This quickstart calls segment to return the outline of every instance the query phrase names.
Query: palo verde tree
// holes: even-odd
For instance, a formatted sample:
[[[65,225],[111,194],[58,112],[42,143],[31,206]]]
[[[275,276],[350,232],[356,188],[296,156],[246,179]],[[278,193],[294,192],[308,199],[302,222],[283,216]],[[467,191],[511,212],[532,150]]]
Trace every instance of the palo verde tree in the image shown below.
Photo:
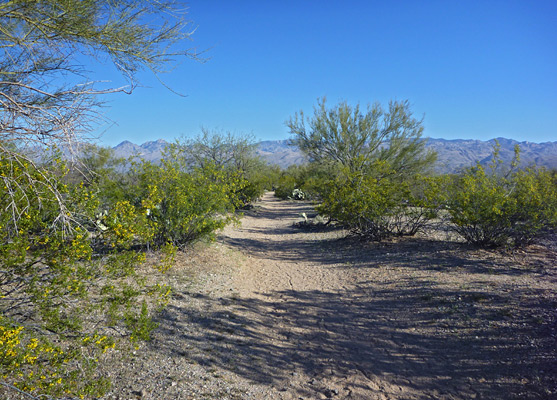
[[[239,170],[248,170],[256,158],[255,151],[256,146],[254,136],[247,134],[234,134],[230,132],[221,132],[202,128],[200,134],[190,139],[185,138],[178,140],[173,144],[176,149],[179,150],[184,160],[189,166],[202,168],[210,163],[217,167],[229,168]]]
[[[423,194],[432,192],[422,186],[432,184],[428,179],[421,179],[421,174],[427,171],[435,160],[435,154],[425,150],[425,142],[422,138],[423,127],[422,120],[414,118],[407,101],[400,102],[392,101],[386,110],[379,103],[362,110],[359,105],[351,106],[344,102],[328,109],[323,98],[318,103],[311,118],[304,117],[303,112],[297,113],[287,123],[296,145],[306,154],[311,162],[319,164],[331,171],[336,171],[329,180],[322,182],[320,212],[346,225],[356,233],[378,240],[391,235],[413,234],[433,215],[430,211],[429,199]]]
[[[152,240],[155,227],[148,217],[148,205],[135,205],[125,200],[117,201],[98,215],[101,204],[92,181],[76,182],[76,176],[70,176],[60,151],[77,154],[76,147],[88,138],[100,116],[101,96],[120,91],[131,92],[137,85],[137,74],[144,69],[158,74],[170,68],[177,57],[198,58],[195,53],[183,46],[192,33],[180,3],[169,0],[146,1],[40,0],[8,0],[0,3],[0,379],[0,397],[8,390],[68,397],[99,396],[107,382],[95,373],[95,362],[102,353],[115,345],[118,339],[109,333],[122,332],[128,338],[147,338],[152,325],[148,319],[149,307],[144,300],[152,293],[164,303],[169,289],[155,283],[151,286],[136,276],[136,266],[145,259],[145,254],[134,251]],[[103,77],[94,73],[96,65],[112,65],[127,83],[119,88],[98,80]],[[166,246],[168,255],[159,266],[164,271],[174,251]]]
[[[182,48],[184,39],[190,39],[191,31],[180,4],[171,0],[155,1],[105,1],[13,0],[0,3],[0,154],[5,161],[21,167],[36,163],[38,157],[28,154],[33,151],[43,152],[45,147],[57,146],[71,151],[86,139],[93,125],[100,117],[98,107],[102,104],[99,95],[121,91],[131,92],[137,85],[136,75],[146,69],[157,73],[164,72],[178,56],[197,58],[196,53]],[[121,87],[107,87],[105,83],[95,81],[87,71],[90,65],[84,65],[84,59],[93,65],[109,62],[121,73],[127,84]],[[68,214],[54,183],[46,176],[39,180],[27,178],[28,184],[38,190],[48,190],[57,198],[59,211],[58,220],[62,225],[69,223]],[[12,175],[3,176],[4,183],[9,187],[17,184]],[[11,225],[16,226],[21,210],[13,210],[14,221]]]
[[[423,122],[413,117],[408,101],[399,102],[391,101],[387,110],[377,103],[362,111],[359,104],[352,106],[343,102],[331,108],[327,107],[324,97],[317,104],[312,118],[306,118],[302,110],[286,123],[292,135],[292,142],[300,148],[312,162],[331,163],[348,168],[352,171],[361,170],[376,162],[388,163],[392,170],[399,176],[422,172],[431,166],[435,159],[435,154],[425,151],[425,142],[422,138]]]

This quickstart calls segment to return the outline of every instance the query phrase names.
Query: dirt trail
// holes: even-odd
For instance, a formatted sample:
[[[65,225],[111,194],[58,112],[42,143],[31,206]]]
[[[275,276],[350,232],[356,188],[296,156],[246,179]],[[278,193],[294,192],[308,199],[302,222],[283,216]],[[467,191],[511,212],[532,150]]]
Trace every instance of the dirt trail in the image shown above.
[[[241,220],[241,226],[227,226],[216,244],[179,255],[177,267],[169,272],[174,296],[158,320],[159,326],[150,342],[123,362],[116,358],[107,362],[106,372],[115,382],[108,399],[217,399],[221,400],[312,399],[501,399],[557,399],[557,274],[557,253],[554,242],[533,246],[525,252],[509,254],[473,249],[455,241],[431,239],[431,235],[381,243],[364,243],[347,237],[341,230],[313,231],[301,230],[292,226],[302,212],[312,212],[308,203],[279,201],[269,193]]]
[[[461,245],[416,240],[403,243],[364,246],[357,242],[343,239],[343,232],[308,232],[292,227],[303,211],[310,211],[307,204],[277,201],[269,192],[263,199],[257,212],[243,218],[241,227],[227,229],[221,238],[227,245],[241,251],[246,257],[235,282],[238,296],[231,301],[233,311],[228,328],[237,342],[230,350],[235,352],[235,372],[270,389],[264,397],[282,399],[411,399],[528,398],[543,398],[548,392],[530,388],[532,377],[516,375],[516,368],[529,370],[531,374],[546,374],[553,364],[544,364],[535,352],[520,341],[529,334],[520,330],[489,336],[494,326],[506,327],[504,319],[495,316],[482,321],[486,313],[496,313],[501,304],[507,306],[511,300],[492,297],[485,290],[499,284],[505,286],[507,295],[527,296],[542,293],[554,295],[554,281],[539,282],[518,273],[494,276],[490,268],[506,267],[494,258],[478,259],[462,257],[456,252]]]

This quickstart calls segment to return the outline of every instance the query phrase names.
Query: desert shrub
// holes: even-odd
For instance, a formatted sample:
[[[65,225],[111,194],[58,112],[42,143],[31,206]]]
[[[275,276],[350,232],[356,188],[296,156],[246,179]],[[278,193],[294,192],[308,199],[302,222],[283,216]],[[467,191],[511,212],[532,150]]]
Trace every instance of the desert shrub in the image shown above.
[[[381,240],[392,235],[412,235],[424,227],[425,223],[436,215],[438,185],[435,180],[423,177],[421,173],[429,169],[437,156],[425,149],[425,141],[420,138],[423,131],[422,121],[413,117],[408,102],[391,102],[386,110],[377,103],[363,111],[359,105],[351,106],[344,102],[328,109],[324,98],[314,109],[313,117],[306,118],[303,112],[297,113],[286,123],[293,135],[293,140],[311,161],[306,169],[309,173],[300,188],[305,192],[314,193],[313,197],[321,201],[318,210],[321,214],[346,226],[355,233],[374,240]]]
[[[6,384],[26,393],[41,394],[64,397],[69,395],[81,398],[102,394],[109,386],[109,381],[95,373],[96,359],[105,352],[116,346],[116,342],[111,338],[100,334],[83,335],[78,339],[70,340],[65,337],[64,346],[54,342],[52,335],[46,335],[38,333],[34,330],[14,322],[3,316],[0,320],[0,367],[3,379]],[[59,337],[53,337],[58,342]]]
[[[103,197],[99,187],[108,186],[108,180],[87,179],[75,172],[81,167],[75,164],[71,174],[52,148],[59,146],[73,158],[80,153],[75,149],[88,140],[97,123],[104,96],[111,92],[131,92],[136,85],[139,72],[145,69],[158,73],[167,70],[177,56],[198,58],[179,42],[190,37],[182,7],[173,1],[139,2],[42,1],[2,1],[0,17],[0,43],[5,55],[0,62],[0,92],[3,99],[0,103],[0,273],[0,388],[27,398],[68,398],[99,397],[109,383],[97,373],[95,366],[103,352],[118,344],[108,333],[118,332],[124,342],[133,330],[143,334],[152,327],[148,322],[153,295],[156,303],[163,302],[168,290],[160,286],[150,286],[137,272],[146,254],[134,250],[153,240],[151,225],[136,205],[114,190],[115,198]],[[99,83],[94,67],[106,68],[106,61],[111,61],[129,85],[113,88]],[[94,159],[83,160],[81,166],[99,167],[110,158],[109,151]]]
[[[294,177],[287,174],[285,174],[280,176],[276,184],[275,189],[275,196],[282,199],[287,199],[291,197],[293,192],[296,188],[296,181]]]
[[[311,162],[328,171],[340,170],[339,166],[348,168],[352,171],[367,169],[378,161],[388,163],[390,168],[398,175],[411,175],[428,169],[436,159],[436,154],[425,149],[426,142],[421,138],[423,131],[423,121],[413,117],[408,101],[399,102],[391,101],[386,109],[379,104],[369,105],[365,111],[361,109],[359,104],[352,106],[344,102],[329,108],[326,104],[326,99],[322,99],[314,109],[314,114],[309,119],[301,110],[286,122],[293,136],[292,142],[298,146]]]
[[[391,173],[386,163],[373,166],[372,171],[355,173],[346,168],[325,186],[322,202],[317,208],[320,213],[340,223],[348,228],[354,233],[373,240],[380,240],[393,236],[413,235],[425,227],[430,220],[436,217],[439,204],[438,198],[439,184],[436,179],[417,175],[410,180],[398,180]]]
[[[169,242],[179,247],[184,247],[196,240],[212,236],[215,231],[225,226],[233,220],[232,212],[243,204],[237,195],[247,182],[238,174],[232,174],[224,168],[208,163],[202,167],[191,170],[184,170],[179,162],[170,159],[162,161],[161,165],[156,165],[149,163],[143,163],[136,166],[137,186],[133,193],[135,205],[146,217],[153,230],[152,245],[159,246]]]
[[[448,202],[448,209],[453,228],[457,232],[469,243],[487,247],[495,247],[509,245],[522,246],[527,244],[550,228],[557,226],[557,187],[549,172],[541,168],[516,169],[519,154],[518,149],[510,170],[503,174],[497,146],[494,151],[493,162],[488,169],[479,164],[465,171],[451,186]]]
[[[268,165],[258,157],[254,157],[246,164],[245,168],[238,170],[231,169],[230,174],[242,178],[244,182],[243,186],[235,194],[240,202],[241,207],[245,207],[260,198],[266,190],[270,190],[272,188],[274,177],[278,173],[274,167]]]
[[[304,164],[297,167],[297,187],[304,192],[305,199],[310,200],[318,201],[321,199],[325,183],[338,174],[338,169],[334,164],[313,162],[313,163]]]
[[[284,199],[295,198],[294,193],[295,189],[301,191],[304,195],[303,199],[308,200],[315,200],[319,199],[322,187],[325,181],[329,179],[334,174],[323,165],[315,163],[309,163],[311,164],[295,165],[289,166],[286,170],[282,171],[275,183],[275,196]]]
[[[143,334],[153,328],[149,323],[149,311],[139,305],[144,301],[152,308],[167,301],[168,287],[147,282],[136,272],[145,260],[145,253],[132,250],[152,241],[154,232],[146,216],[127,201],[116,202],[99,217],[100,203],[94,186],[66,183],[68,169],[60,159],[45,165],[28,164],[22,159],[1,157],[0,173],[4,190],[0,192],[0,296],[0,375],[3,382],[27,393],[63,396],[99,396],[108,386],[106,379],[97,374],[95,365],[104,352],[118,345],[122,348],[135,330]],[[165,270],[174,248],[164,246],[163,261],[155,266],[159,273]],[[120,327],[120,334],[108,330],[109,326]],[[126,321],[134,321],[133,327]]]
[[[180,166],[180,170],[187,171],[201,170],[211,167],[218,169],[222,174],[226,174],[229,180],[241,179],[243,184],[236,187],[233,196],[238,202],[238,207],[243,207],[262,196],[267,185],[267,178],[265,173],[268,168],[261,158],[255,154],[256,145],[254,137],[251,135],[214,131],[202,128],[201,133],[193,139],[184,138],[177,140],[166,149],[165,158]]]

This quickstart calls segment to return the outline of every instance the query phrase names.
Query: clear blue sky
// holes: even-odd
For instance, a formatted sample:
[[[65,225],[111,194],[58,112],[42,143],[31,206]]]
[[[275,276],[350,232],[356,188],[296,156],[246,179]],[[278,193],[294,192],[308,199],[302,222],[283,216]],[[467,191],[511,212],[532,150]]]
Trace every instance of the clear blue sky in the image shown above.
[[[189,46],[206,51],[208,62],[201,64],[187,60],[162,78],[169,86],[188,97],[180,97],[165,88],[147,73],[140,76],[145,87],[139,88],[131,95],[112,95],[106,114],[116,125],[106,128],[100,143],[113,146],[126,139],[139,144],[146,141],[196,135],[202,127],[240,133],[252,133],[260,140],[286,139],[289,134],[284,122],[299,109],[310,113],[318,98],[326,96],[330,105],[342,100],[364,104],[409,99],[416,116],[424,115],[425,136],[450,139],[471,138],[486,140],[499,136],[532,142],[557,141],[557,0],[494,1],[341,1],[313,0],[237,1],[196,0],[188,2],[189,16],[198,28]]]

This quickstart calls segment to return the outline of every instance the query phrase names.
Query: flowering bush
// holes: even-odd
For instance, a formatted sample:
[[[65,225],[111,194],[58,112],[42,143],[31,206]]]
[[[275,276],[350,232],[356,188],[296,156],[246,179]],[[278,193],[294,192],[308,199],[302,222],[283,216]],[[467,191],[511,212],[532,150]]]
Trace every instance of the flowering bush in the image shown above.
[[[215,231],[233,220],[231,214],[241,203],[236,195],[246,183],[242,178],[209,164],[202,168],[186,171],[174,160],[168,160],[157,166],[147,163],[135,165],[134,169],[121,174],[120,185],[116,186],[106,178],[78,182],[61,159],[40,166],[15,162],[11,159],[0,158],[0,176],[4,189],[0,194],[0,371],[0,382],[4,388],[9,387],[36,395],[83,397],[99,397],[110,383],[96,371],[96,366],[104,352],[116,347],[123,349],[129,348],[125,343],[148,339],[156,326],[151,319],[151,314],[168,304],[172,288],[159,279],[172,266],[177,248],[206,237],[212,237]],[[147,279],[144,272],[138,272],[145,262],[147,249],[157,250],[158,259]]]

